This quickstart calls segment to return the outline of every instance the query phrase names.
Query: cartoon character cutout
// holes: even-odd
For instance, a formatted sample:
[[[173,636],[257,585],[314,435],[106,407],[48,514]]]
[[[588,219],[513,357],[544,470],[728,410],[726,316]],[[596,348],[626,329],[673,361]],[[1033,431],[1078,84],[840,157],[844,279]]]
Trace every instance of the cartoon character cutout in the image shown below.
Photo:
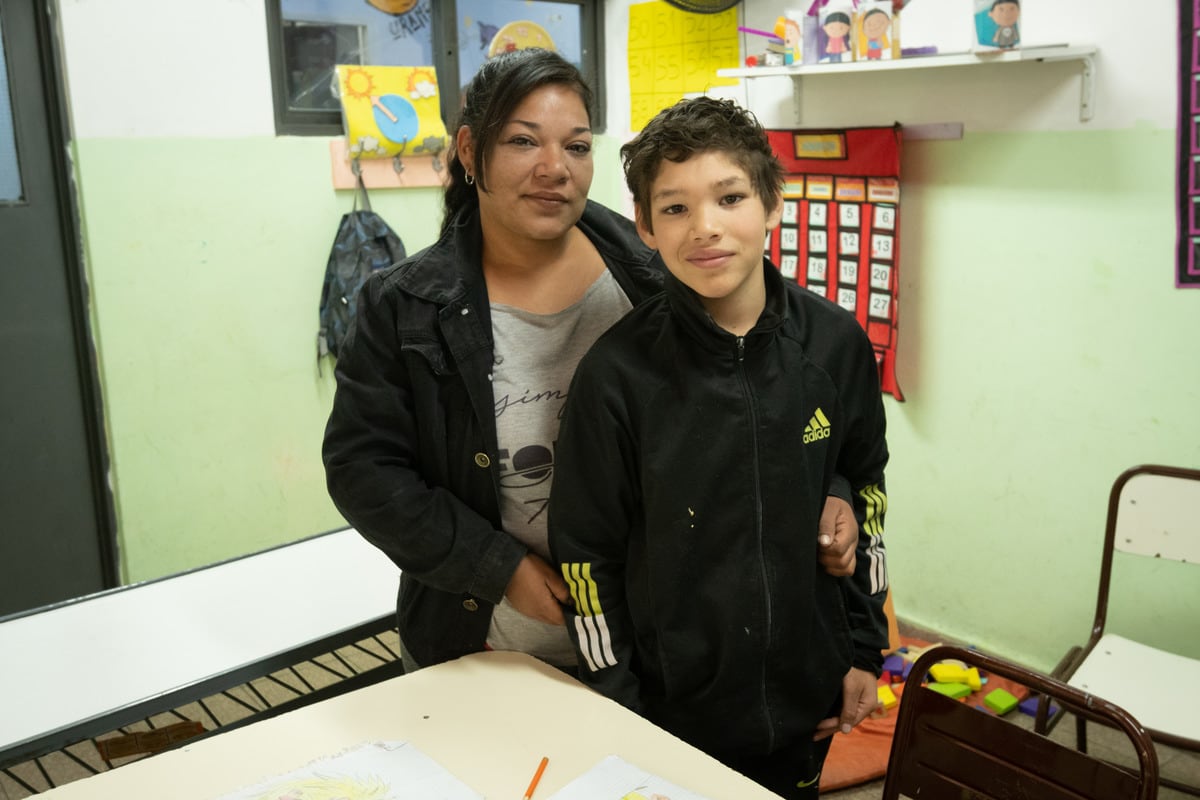
[[[892,24],[891,16],[885,8],[878,6],[872,6],[862,13],[859,23],[859,29],[860,58],[863,53],[867,60],[877,60],[890,59],[892,47],[889,35]]]
[[[802,43],[803,36],[800,22],[787,16],[779,16],[776,21],[773,31],[776,37],[783,40],[786,50],[785,63],[800,63],[801,59]]]
[[[996,31],[993,37],[992,43],[999,48],[1011,48],[1019,43],[1018,18],[1019,20],[1020,9],[1018,0],[994,0],[989,15],[996,26]]]
[[[1020,14],[1020,0],[976,0],[975,24],[978,44],[985,48],[1012,49],[1020,44],[1020,35],[1018,22]]]
[[[820,25],[826,38],[820,62],[831,63],[837,63],[854,60],[851,35],[852,27],[851,15],[848,11],[838,10],[826,10],[821,14]]]

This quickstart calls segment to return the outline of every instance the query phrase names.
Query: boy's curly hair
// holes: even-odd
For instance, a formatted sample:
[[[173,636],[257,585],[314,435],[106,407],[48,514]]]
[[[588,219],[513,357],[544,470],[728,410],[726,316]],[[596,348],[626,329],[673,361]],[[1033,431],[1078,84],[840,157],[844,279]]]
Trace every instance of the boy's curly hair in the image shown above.
[[[772,150],[764,129],[752,113],[731,100],[703,96],[682,100],[658,113],[637,136],[620,148],[627,185],[646,226],[650,230],[650,191],[664,160],[682,163],[698,153],[721,152],[745,171],[765,208],[772,211],[779,201],[784,179],[783,167]]]

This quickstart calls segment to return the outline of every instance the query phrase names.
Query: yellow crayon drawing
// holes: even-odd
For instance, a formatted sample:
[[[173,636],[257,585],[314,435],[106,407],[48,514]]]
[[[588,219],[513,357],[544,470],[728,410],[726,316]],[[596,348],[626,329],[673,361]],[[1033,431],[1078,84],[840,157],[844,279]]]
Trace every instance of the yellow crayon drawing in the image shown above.
[[[389,796],[390,787],[382,778],[375,776],[360,778],[345,776],[332,776],[316,775],[311,777],[293,779],[282,781],[269,787],[259,794],[254,795],[246,800],[386,800]]]

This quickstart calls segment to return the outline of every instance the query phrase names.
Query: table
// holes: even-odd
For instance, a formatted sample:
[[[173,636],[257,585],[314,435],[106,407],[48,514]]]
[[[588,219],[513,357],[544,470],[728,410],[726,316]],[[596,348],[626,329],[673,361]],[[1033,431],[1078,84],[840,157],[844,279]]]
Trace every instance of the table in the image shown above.
[[[47,800],[153,799],[208,800],[291,771],[366,741],[406,741],[419,748],[484,797],[497,800],[520,799],[542,755],[550,758],[534,800],[543,800],[611,753],[713,800],[779,800],[778,796],[558,670],[524,654],[487,651],[391,679],[135,762],[43,793]]]
[[[15,764],[223,690],[394,627],[399,568],[352,529],[342,529],[168,577],[98,593],[0,620],[0,767]]]

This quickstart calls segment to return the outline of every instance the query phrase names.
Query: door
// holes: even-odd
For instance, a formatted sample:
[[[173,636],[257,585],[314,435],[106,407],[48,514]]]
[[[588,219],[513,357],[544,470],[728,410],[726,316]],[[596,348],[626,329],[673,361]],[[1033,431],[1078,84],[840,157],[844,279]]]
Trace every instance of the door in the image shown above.
[[[43,0],[0,0],[0,616],[116,585],[113,508],[106,481],[107,465],[94,356],[89,330],[77,227],[70,186],[62,92],[50,13],[56,4]]]

